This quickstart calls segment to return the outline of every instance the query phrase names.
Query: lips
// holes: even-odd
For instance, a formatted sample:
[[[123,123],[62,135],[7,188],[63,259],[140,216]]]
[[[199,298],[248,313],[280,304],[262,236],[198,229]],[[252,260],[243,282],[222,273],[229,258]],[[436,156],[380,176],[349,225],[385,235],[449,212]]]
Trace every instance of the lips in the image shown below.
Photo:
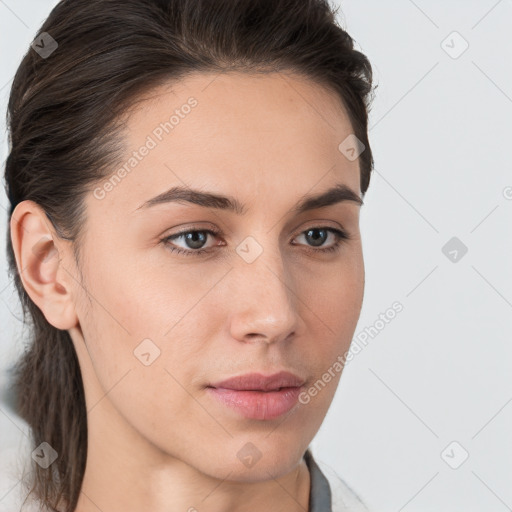
[[[298,398],[303,389],[304,379],[292,373],[284,371],[268,376],[259,373],[254,373],[237,376],[209,385],[206,390],[209,396],[226,408],[245,418],[255,420],[273,420],[290,411],[296,407]]]
[[[305,380],[294,374],[286,371],[281,371],[272,375],[266,376],[260,373],[253,373],[237,376],[218,382],[209,385],[208,387],[228,389],[240,391],[274,391],[283,388],[291,388],[303,386]]]

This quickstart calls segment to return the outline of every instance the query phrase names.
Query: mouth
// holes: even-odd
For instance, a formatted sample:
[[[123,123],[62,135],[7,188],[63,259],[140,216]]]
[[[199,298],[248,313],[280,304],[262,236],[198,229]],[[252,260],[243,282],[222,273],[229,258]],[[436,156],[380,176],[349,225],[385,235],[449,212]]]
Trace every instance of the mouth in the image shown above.
[[[286,371],[279,371],[281,372],[266,376],[260,373],[250,373],[229,378],[216,383],[210,384],[208,387],[229,389],[241,391],[277,391],[284,388],[290,388],[304,386],[304,379],[293,373]]]
[[[296,406],[299,396],[304,387],[285,387],[278,390],[259,391],[249,390],[235,390],[223,388],[218,388],[208,387],[207,389],[210,395],[227,408],[248,419],[261,420],[270,420],[278,418],[288,412]]]
[[[297,375],[285,371],[269,376],[255,373],[236,376],[207,386],[207,391],[216,401],[245,418],[259,420],[270,420],[275,419],[290,411],[297,403],[299,395],[303,391],[305,381]]]
[[[285,386],[276,388],[268,389],[261,389],[255,388],[253,389],[249,388],[237,389],[224,387],[206,386],[207,389],[221,389],[237,391],[257,392],[266,393],[274,392],[283,390],[296,388],[300,386]]]

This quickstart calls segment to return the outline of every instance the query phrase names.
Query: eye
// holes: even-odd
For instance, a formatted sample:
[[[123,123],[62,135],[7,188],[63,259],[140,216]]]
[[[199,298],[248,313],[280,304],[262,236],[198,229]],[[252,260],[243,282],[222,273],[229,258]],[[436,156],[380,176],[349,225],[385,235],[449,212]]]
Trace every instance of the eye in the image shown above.
[[[202,247],[207,239],[208,235],[219,236],[221,233],[211,230],[190,230],[177,233],[164,238],[162,241],[171,251],[179,254],[190,255],[199,255],[209,251],[211,249],[203,249]],[[190,244],[190,249],[186,248],[184,249],[169,243],[172,240],[176,240],[181,238],[185,240],[187,244]]]
[[[303,237],[311,243],[313,244],[313,251],[316,252],[331,252],[339,250],[341,243],[346,240],[350,239],[349,235],[343,230],[323,226],[325,227],[312,227],[301,233],[298,238]],[[333,235],[334,240],[333,244],[327,247],[323,247],[318,249],[314,248],[324,244],[327,239],[329,234]]]
[[[197,256],[212,251],[211,247],[207,248],[203,248],[208,238],[208,234],[214,237],[222,236],[220,232],[212,230],[185,230],[178,233],[165,237],[161,241],[172,252],[188,256],[191,255]],[[344,230],[328,227],[312,227],[300,233],[297,238],[304,237],[309,244],[309,250],[318,253],[332,252],[338,250],[342,242],[351,238]],[[321,247],[329,237],[330,233],[334,239],[331,246],[325,247]],[[187,247],[179,247],[174,243],[170,243],[182,238]],[[303,244],[292,244],[295,245],[305,245]]]

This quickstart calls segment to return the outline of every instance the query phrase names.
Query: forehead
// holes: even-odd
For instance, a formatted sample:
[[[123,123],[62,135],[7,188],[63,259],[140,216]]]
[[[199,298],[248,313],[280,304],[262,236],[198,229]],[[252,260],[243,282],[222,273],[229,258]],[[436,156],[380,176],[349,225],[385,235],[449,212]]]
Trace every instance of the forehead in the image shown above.
[[[337,147],[353,130],[340,98],[333,92],[299,75],[286,73],[254,74],[232,72],[221,74],[199,73],[190,75],[179,81],[163,85],[145,94],[128,113],[126,122],[124,159],[100,185],[108,180],[112,183],[101,207],[117,208],[128,214],[149,198],[175,185],[200,187],[237,196],[244,202],[256,197],[272,198],[268,193],[278,189],[283,197],[288,194],[295,199],[318,186],[317,192],[333,183],[345,183],[359,194],[359,160],[349,161]]]

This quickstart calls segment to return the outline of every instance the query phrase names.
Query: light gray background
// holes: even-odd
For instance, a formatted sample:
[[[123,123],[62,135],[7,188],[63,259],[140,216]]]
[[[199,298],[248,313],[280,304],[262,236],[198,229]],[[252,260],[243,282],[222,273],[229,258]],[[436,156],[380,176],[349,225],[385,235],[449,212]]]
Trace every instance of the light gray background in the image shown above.
[[[346,367],[335,400],[313,444],[313,452],[348,482],[374,511],[512,511],[512,375],[512,166],[510,150],[512,142],[512,1],[349,0],[341,2],[341,22],[372,62],[378,86],[370,120],[370,137],[376,165],[362,211],[362,231],[367,283],[363,308],[354,339],[366,330],[369,340]],[[4,114],[10,82],[21,58],[55,1],[0,0],[0,108]],[[3,371],[20,354],[23,332],[13,286],[8,280],[3,249],[0,260],[0,355]],[[15,457],[28,429],[0,403],[0,458]],[[456,236],[469,250],[454,263],[441,249]],[[397,300],[405,309],[383,327],[377,320]],[[4,241],[7,199],[1,193],[0,234]],[[5,127],[2,123],[2,163],[7,155]],[[0,481],[0,499],[11,487]],[[448,465],[456,466],[467,451],[468,457],[456,470]],[[2,371],[0,384],[4,394],[6,378]],[[459,56],[466,40],[469,47]]]

